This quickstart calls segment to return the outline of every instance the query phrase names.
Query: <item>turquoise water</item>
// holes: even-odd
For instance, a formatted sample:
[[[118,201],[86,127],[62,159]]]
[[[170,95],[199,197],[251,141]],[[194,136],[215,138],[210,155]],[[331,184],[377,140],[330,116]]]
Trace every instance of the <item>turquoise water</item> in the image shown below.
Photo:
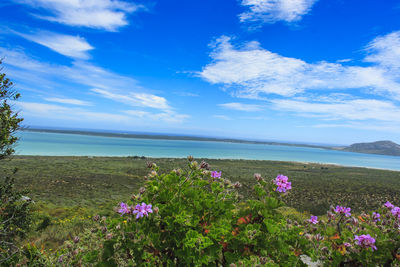
[[[314,148],[272,145],[248,144],[220,142],[144,139],[130,138],[108,137],[70,134],[35,132],[22,132],[18,134],[21,138],[16,150],[17,154],[22,155],[74,156],[131,156],[162,157],[185,157],[189,155],[196,157],[227,159],[246,159],[269,160],[324,163],[385,169],[400,170],[400,157],[344,152]]]

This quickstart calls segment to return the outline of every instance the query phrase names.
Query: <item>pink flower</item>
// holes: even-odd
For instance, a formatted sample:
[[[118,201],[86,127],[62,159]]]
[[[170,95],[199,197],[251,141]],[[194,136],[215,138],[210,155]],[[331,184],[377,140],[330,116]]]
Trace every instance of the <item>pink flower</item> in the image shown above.
[[[273,181],[274,184],[277,185],[276,191],[283,193],[292,188],[291,186],[291,182],[288,182],[288,177],[281,174],[279,174]]]
[[[317,224],[319,221],[318,222],[318,217],[316,216],[311,216],[311,217],[308,221],[313,224]]]
[[[351,215],[350,210],[351,212],[351,208],[347,207],[340,206],[336,206],[335,211],[336,213],[343,214],[347,217]]]
[[[130,212],[130,210],[126,203],[121,202],[120,205],[120,210],[119,208],[118,213],[121,213],[121,216],[125,214],[129,214]]]
[[[379,213],[375,212],[373,212],[372,216],[372,220],[373,222],[377,222],[380,221],[380,217],[381,215]]]
[[[222,172],[220,171],[221,172],[213,171],[211,173],[211,177],[216,178],[221,178],[221,176]]]
[[[136,214],[136,219],[138,219],[144,216],[144,215],[148,216],[149,213],[153,213],[152,209],[152,205],[151,204],[147,205],[144,203],[140,204],[142,205],[139,204],[138,203],[132,213],[135,214]]]

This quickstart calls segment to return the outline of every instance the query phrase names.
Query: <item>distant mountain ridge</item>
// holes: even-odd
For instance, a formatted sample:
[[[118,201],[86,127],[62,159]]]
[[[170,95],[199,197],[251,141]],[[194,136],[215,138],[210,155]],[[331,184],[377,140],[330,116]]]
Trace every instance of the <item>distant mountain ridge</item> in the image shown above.
[[[362,153],[376,154],[389,155],[396,156],[400,156],[400,145],[395,143],[394,142],[385,140],[386,141],[379,141],[367,143],[356,143],[342,149],[342,150],[346,151]]]

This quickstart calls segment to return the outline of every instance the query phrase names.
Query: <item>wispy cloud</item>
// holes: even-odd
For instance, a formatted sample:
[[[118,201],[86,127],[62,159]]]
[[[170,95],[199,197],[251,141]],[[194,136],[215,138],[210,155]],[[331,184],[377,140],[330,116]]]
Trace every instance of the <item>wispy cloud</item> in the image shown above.
[[[400,107],[389,101],[385,101],[373,99],[359,99],[339,101],[319,102],[301,101],[287,99],[271,100],[272,108],[285,112],[295,112],[306,117],[308,115],[323,118],[321,119],[339,120],[368,121],[370,124],[372,120],[379,121],[395,122],[400,123]]]
[[[83,38],[78,36],[74,36],[55,33],[46,31],[42,31],[32,34],[28,34],[12,31],[16,34],[26,39],[34,42],[44,46],[56,52],[69,57],[80,59],[88,59],[89,57],[88,51],[95,49]]]
[[[184,114],[177,114],[176,112],[170,111],[158,113],[153,113],[144,111],[134,110],[127,110],[123,112],[133,117],[136,117],[147,120],[158,121],[162,121],[170,123],[181,123],[185,120],[189,118],[191,116]]]
[[[91,106],[92,104],[92,103],[85,101],[84,101],[77,99],[65,98],[47,97],[49,98],[44,98],[45,101],[59,103],[64,104],[68,104],[82,106]]]
[[[122,103],[127,106],[133,106],[145,109],[156,109],[156,112],[146,110],[138,111],[121,111],[124,105],[118,105],[118,110],[108,109],[110,113],[98,112],[98,105],[92,105],[90,110],[77,107],[68,107],[61,105],[33,102],[21,102],[20,106],[26,115],[46,118],[51,117],[64,118],[70,120],[80,120],[84,118],[96,120],[101,118],[105,121],[109,120],[115,122],[120,120],[128,125],[132,125],[136,121],[144,124],[147,121],[161,121],[167,123],[177,123],[182,122],[190,116],[177,113],[164,97],[158,96],[139,86],[136,80],[113,72],[85,61],[73,61],[71,66],[50,64],[34,59],[20,50],[13,50],[5,49],[0,47],[0,57],[6,56],[4,64],[7,68],[10,77],[18,77],[18,82],[21,86],[28,87],[34,87],[36,91],[45,94],[54,88],[61,87],[65,89],[63,92],[74,91],[74,98],[47,97],[44,99],[47,101],[64,104],[86,106],[91,105],[88,102],[76,99],[75,96],[80,93],[88,93],[112,100],[118,103]],[[76,88],[80,88],[78,94]],[[76,116],[81,117],[73,119]]]
[[[158,109],[165,110],[169,110],[172,108],[168,104],[166,99],[152,94],[131,92],[127,94],[120,94],[101,89],[94,88],[90,90],[106,98],[132,106],[136,106],[153,108]]]
[[[213,115],[214,118],[225,120],[232,120],[232,118],[228,116],[224,115]]]
[[[69,121],[93,123],[94,122],[101,122],[109,124],[122,124],[126,126],[133,126],[139,124],[143,125],[150,121],[154,122],[155,121],[170,124],[176,124],[181,123],[189,117],[188,115],[171,112],[154,113],[137,110],[126,110],[119,113],[94,111],[78,107],[67,107],[62,105],[33,102],[24,102],[19,101],[14,103],[17,107],[21,109],[22,116],[27,117],[35,117],[43,119],[56,119]]]
[[[385,61],[385,57],[379,56],[380,63],[372,66],[347,66],[337,63],[322,62],[308,63],[300,59],[283,56],[261,48],[258,42],[249,42],[240,47],[234,47],[229,37],[224,36],[218,39],[210,56],[214,61],[204,67],[199,75],[212,84],[222,84],[232,89],[236,96],[251,98],[258,98],[262,95],[271,94],[283,96],[292,96],[310,90],[331,90],[364,89],[391,95],[400,100],[400,73],[395,66],[395,59],[400,62],[400,57],[393,53],[389,61]],[[371,57],[384,54],[390,48],[382,48],[378,53],[369,55],[366,59],[371,61]]]
[[[102,122],[109,121],[126,123],[129,121],[129,117],[124,115],[112,113],[100,112],[92,111],[80,108],[72,108],[54,104],[50,104],[34,102],[23,102],[19,101],[14,104],[21,109],[22,116],[27,117],[33,117],[55,119],[59,119],[75,121],[85,121],[89,123],[94,121],[98,121]]]
[[[272,23],[279,21],[284,21],[289,23],[298,21],[311,10],[312,7],[317,0],[242,0],[241,3],[243,6],[248,7],[249,10],[245,12],[240,14],[239,17],[241,22]]]
[[[120,27],[128,25],[128,15],[144,8],[143,6],[136,4],[131,1],[109,0],[13,0],[14,2],[26,5],[37,10],[34,14],[35,17],[46,20],[72,26],[81,26],[91,28],[103,29],[109,31],[115,31]]]
[[[391,70],[393,69],[397,71],[400,70],[400,30],[386,35],[378,37],[373,40],[366,48],[369,54],[365,59],[366,62],[370,62],[378,64],[381,67]]]
[[[233,103],[229,103],[219,104],[219,106],[223,107],[223,108],[235,110],[249,112],[259,111],[263,109],[262,108],[260,105],[250,104],[246,104],[242,103],[232,102]]]

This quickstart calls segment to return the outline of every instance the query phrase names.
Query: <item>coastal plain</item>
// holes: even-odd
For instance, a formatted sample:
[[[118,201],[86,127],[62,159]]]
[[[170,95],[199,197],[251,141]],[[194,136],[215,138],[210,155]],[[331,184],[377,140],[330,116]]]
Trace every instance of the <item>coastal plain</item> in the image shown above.
[[[125,201],[141,187],[145,181],[144,177],[148,172],[146,165],[147,161],[155,162],[160,168],[160,173],[168,172],[176,168],[187,168],[187,159],[169,158],[121,157],[43,156],[15,156],[12,160],[1,163],[0,168],[10,172],[16,167],[19,171],[15,174],[16,186],[29,191],[29,196],[34,200],[57,206],[76,206],[92,208],[117,206],[120,201]],[[210,164],[212,170],[222,171],[222,177],[234,182],[239,181],[244,185],[239,191],[245,198],[252,197],[252,186],[255,182],[253,173],[260,173],[266,180],[271,180],[279,174],[285,174],[292,182],[293,189],[285,198],[286,203],[297,210],[311,213],[317,215],[325,214],[331,205],[343,205],[351,207],[355,211],[359,212],[378,208],[387,200],[395,203],[399,203],[400,179],[400,172],[385,170],[321,164],[255,160],[196,159],[199,163],[204,160]]]

